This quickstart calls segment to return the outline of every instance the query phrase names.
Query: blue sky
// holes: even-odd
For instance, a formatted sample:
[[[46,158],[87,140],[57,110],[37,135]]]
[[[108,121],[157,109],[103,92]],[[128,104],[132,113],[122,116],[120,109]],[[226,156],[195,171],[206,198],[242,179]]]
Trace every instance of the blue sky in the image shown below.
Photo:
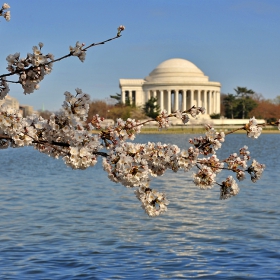
[[[43,53],[53,53],[57,58],[68,53],[70,45],[74,45],[78,41],[83,42],[87,45],[115,36],[119,25],[125,25],[126,29],[122,37],[105,45],[92,48],[88,51],[85,62],[81,63],[78,58],[73,57],[54,64],[54,70],[40,83],[40,89],[30,95],[24,96],[20,85],[12,85],[10,95],[15,97],[23,104],[28,104],[39,110],[44,103],[45,109],[58,110],[63,102],[65,91],[75,92],[75,88],[80,88],[94,99],[104,99],[119,91],[119,78],[145,78],[159,63],[171,58],[184,58],[194,63],[213,81],[219,81],[222,85],[221,93],[232,93],[237,86],[245,86],[271,100],[280,94],[280,0],[274,0],[118,0],[88,0],[78,1],[74,0],[62,1],[6,0],[11,7],[11,21],[7,22],[1,18],[0,27],[1,36],[0,51],[0,73],[6,73],[6,56],[18,52],[23,56],[32,51],[32,47],[40,42],[44,43]]]

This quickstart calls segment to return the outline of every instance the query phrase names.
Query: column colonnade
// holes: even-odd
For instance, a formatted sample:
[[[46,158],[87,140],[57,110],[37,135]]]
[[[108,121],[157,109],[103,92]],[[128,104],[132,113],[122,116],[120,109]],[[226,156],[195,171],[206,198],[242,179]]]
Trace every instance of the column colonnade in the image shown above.
[[[145,102],[149,100],[152,96],[157,98],[157,103],[159,106],[161,111],[165,109],[168,114],[177,110],[185,111],[193,106],[200,107],[204,107],[206,110],[206,114],[220,113],[220,91],[211,89],[198,89],[172,90],[168,89],[164,90],[160,89],[154,89],[150,90],[145,90]]]

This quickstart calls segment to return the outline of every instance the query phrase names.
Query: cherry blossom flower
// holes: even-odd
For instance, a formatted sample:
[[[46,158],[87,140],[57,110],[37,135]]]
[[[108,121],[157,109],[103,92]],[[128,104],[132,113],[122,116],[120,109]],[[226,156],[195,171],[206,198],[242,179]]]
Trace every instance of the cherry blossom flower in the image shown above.
[[[11,15],[10,16],[10,11],[8,11],[3,14],[3,15],[6,21],[10,21]]]
[[[212,170],[211,168],[206,166],[201,166],[203,167],[199,167],[198,172],[194,174],[193,175],[193,180],[196,185],[200,187],[200,189],[209,189],[213,187],[215,183],[215,179],[216,175]]]
[[[5,2],[2,6],[2,8],[0,10],[0,16],[3,16],[4,17],[6,21],[10,21],[11,16],[10,15],[10,11],[4,11],[10,8],[10,6],[6,3]]]
[[[2,78],[0,78],[0,100],[3,100],[8,93],[10,89],[9,88],[8,83],[7,85],[6,78],[4,77]]]
[[[254,137],[256,139],[259,137],[262,131],[262,129],[259,125],[258,127],[257,121],[254,116],[253,118],[252,118],[250,118],[249,122],[250,123],[245,126],[246,128],[248,138],[249,137]]]
[[[143,187],[139,187],[135,192],[136,197],[142,202],[142,207],[149,216],[153,217],[158,216],[163,213],[167,211],[167,206],[169,203],[164,193],[160,193],[156,190],[153,190],[149,188]]]
[[[117,31],[117,35],[118,37],[121,36],[121,32],[125,30],[125,26],[121,25],[117,28],[118,33]]]
[[[12,54],[8,55],[6,59],[8,63],[7,69],[9,72],[17,74],[19,77],[18,81],[22,86],[24,90],[24,94],[28,94],[32,93],[39,88],[39,83],[43,80],[45,75],[50,73],[52,70],[52,65],[51,60],[52,62],[53,55],[49,54],[44,56],[41,52],[42,46],[43,48],[43,43],[39,42],[39,48],[36,46],[33,47],[33,54],[27,54],[26,58],[20,58],[20,53],[15,53],[13,56]]]
[[[2,8],[3,10],[8,9],[10,8],[9,4],[5,3],[2,5]]]
[[[239,192],[239,188],[236,182],[233,178],[234,177],[230,176],[225,180],[227,181],[223,181],[220,190],[220,199],[227,199],[233,196],[236,196]]]
[[[84,62],[86,55],[86,51],[82,48],[86,45],[83,43],[79,43],[81,42],[77,41],[75,47],[70,46],[70,48],[69,46],[70,52],[73,56],[77,56],[80,60],[82,62]]]
[[[247,170],[251,177],[252,182],[254,182],[254,183],[258,180],[259,180],[265,168],[265,165],[263,164],[258,163],[254,158],[253,161],[251,165],[249,166],[248,170]]]

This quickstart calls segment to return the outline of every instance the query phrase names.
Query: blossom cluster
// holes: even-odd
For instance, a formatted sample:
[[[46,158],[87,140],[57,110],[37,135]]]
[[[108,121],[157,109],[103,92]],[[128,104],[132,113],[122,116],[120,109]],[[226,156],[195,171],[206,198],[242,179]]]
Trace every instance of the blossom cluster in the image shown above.
[[[191,138],[189,139],[189,143],[193,145],[197,148],[198,148],[201,154],[206,155],[211,154],[215,154],[215,150],[218,150],[222,145],[225,139],[225,135],[224,132],[218,132],[213,128],[209,125],[206,125],[205,128],[206,128],[206,132],[204,137],[200,136],[193,139]]]
[[[118,33],[117,31],[117,35],[118,37],[121,36],[121,32],[125,30],[125,26],[121,25],[117,28]]]
[[[254,158],[252,162],[252,163],[247,170],[248,173],[250,174],[252,182],[255,182],[260,179],[263,172],[265,168],[265,165],[263,164],[258,163]]]
[[[260,136],[262,131],[262,127],[260,126],[258,126],[257,121],[255,118],[255,117],[251,118],[250,118],[249,122],[245,127],[245,128],[247,132],[247,136],[250,137],[254,137],[256,139]]]
[[[62,157],[66,164],[74,168],[84,169],[88,167],[96,164],[98,152],[101,147],[101,144],[98,136],[91,133],[94,128],[91,124],[87,124],[85,120],[87,119],[89,96],[85,94],[78,88],[75,96],[68,92],[65,93],[65,100],[62,111],[56,114],[52,114],[49,119],[44,119],[35,115],[30,116],[23,118],[19,112],[8,107],[2,105],[0,115],[0,128],[5,134],[11,138],[11,147],[18,147],[32,145],[36,149],[55,158]]]
[[[199,167],[198,172],[194,174],[193,175],[193,179],[194,183],[202,189],[209,189],[213,187],[215,183],[215,181],[216,173],[212,171],[211,167],[203,166],[201,167]]]
[[[189,112],[191,116],[195,118],[197,116],[201,113],[201,114],[205,114],[205,110],[206,111],[204,107],[198,107],[192,106],[194,107],[190,108]]]
[[[142,202],[142,207],[149,216],[153,217],[158,216],[162,213],[166,212],[167,210],[167,206],[169,203],[164,193],[161,193],[156,190],[151,190],[153,189],[143,187],[139,187],[135,192],[136,197]]]
[[[70,46],[69,48],[70,50],[70,54],[74,56],[76,56],[81,60],[79,61],[84,62],[86,55],[86,51],[82,48],[86,45],[83,43],[79,43],[81,42],[77,41],[75,47]]]
[[[20,58],[20,53],[17,53],[8,55],[6,59],[8,63],[7,70],[12,74],[17,74],[19,77],[18,84],[19,82],[24,90],[24,94],[29,94],[33,92],[39,88],[39,83],[43,80],[45,75],[50,73],[52,70],[52,62],[54,58],[53,54],[48,53],[47,55],[43,55],[41,50],[44,44],[40,42],[38,45],[33,47],[33,53],[28,53],[25,58]]]
[[[247,167],[247,163],[249,159],[250,161],[250,153],[247,146],[245,146],[239,150],[239,155],[236,153],[231,154],[228,158],[227,158],[223,161],[227,164],[228,168],[234,172],[236,172],[236,176],[239,181],[242,181],[245,177],[245,170]]]
[[[250,174],[252,182],[255,182],[260,179],[261,176],[265,168],[265,165],[263,164],[258,163],[255,159],[253,159],[251,164],[247,169],[248,163],[248,162],[251,158],[250,153],[247,146],[245,146],[239,150],[239,155],[236,153],[231,154],[227,159],[223,160],[227,165],[229,170],[231,170],[236,173],[236,178],[240,181],[244,180],[245,178],[245,172],[247,172]]]
[[[0,79],[0,100],[3,100],[8,93],[9,91],[9,87],[5,77],[1,78]]]
[[[222,182],[220,189],[220,199],[223,199],[221,200],[227,199],[233,196],[236,196],[239,192],[239,188],[236,182],[233,178],[232,176],[228,176],[226,180]]]
[[[199,159],[197,161],[198,172],[194,174],[193,175],[193,179],[194,183],[202,189],[209,189],[213,187],[216,182],[215,179],[217,174],[220,173],[224,166],[224,163],[219,160],[216,155],[212,155],[211,157]]]
[[[158,122],[159,129],[168,128],[169,126],[169,116],[166,110],[164,110],[156,117],[156,121]]]
[[[157,116],[155,120],[157,121],[159,129],[168,128],[169,126],[169,117],[175,117],[182,120],[183,124],[187,124],[188,123],[190,119],[189,115],[193,117],[194,118],[198,116],[199,114],[203,114],[205,113],[205,109],[206,108],[193,106],[193,107],[188,110],[184,111],[176,110],[174,113],[168,114],[166,110],[164,110]]]
[[[5,3],[1,6],[3,7],[0,9],[0,16],[3,16],[4,17],[6,21],[10,21],[11,15],[10,16],[10,11],[5,11],[10,8],[9,4]]]
[[[109,153],[107,157],[103,159],[103,164],[104,170],[108,172],[108,176],[112,181],[119,182],[128,187],[144,186],[148,187],[151,177],[155,177],[163,175],[168,168],[176,172],[180,167],[179,163],[179,159],[182,155],[178,146],[169,144],[155,143],[149,142],[146,144],[141,144],[129,142],[124,142],[122,141],[113,149]],[[189,163],[184,161],[180,161],[180,164],[188,166]]]
[[[108,149],[116,148],[116,145],[121,142],[129,140],[134,140],[136,136],[136,134],[140,133],[143,126],[140,121],[137,121],[134,119],[129,118],[125,121],[120,118],[119,117],[116,121],[115,125],[111,126],[107,126],[106,129],[101,131],[100,137],[103,141],[103,145]],[[92,121],[90,122],[93,124],[95,128],[99,129],[100,127],[100,123],[103,119],[98,116],[94,116]]]

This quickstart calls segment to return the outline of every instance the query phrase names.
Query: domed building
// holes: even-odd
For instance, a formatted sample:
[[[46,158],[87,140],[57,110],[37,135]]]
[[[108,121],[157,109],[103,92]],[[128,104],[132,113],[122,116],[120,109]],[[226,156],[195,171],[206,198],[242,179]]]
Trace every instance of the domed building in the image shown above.
[[[142,106],[152,97],[156,97],[161,110],[165,109],[169,113],[178,110],[186,110],[193,106],[202,107],[206,108],[206,114],[210,115],[214,113],[216,114],[220,113],[220,92],[221,84],[218,82],[211,82],[209,79],[196,65],[189,61],[184,59],[175,58],[164,61],[160,64],[144,79],[120,79],[119,84],[121,91],[122,103],[124,103],[128,100],[137,106]]]

